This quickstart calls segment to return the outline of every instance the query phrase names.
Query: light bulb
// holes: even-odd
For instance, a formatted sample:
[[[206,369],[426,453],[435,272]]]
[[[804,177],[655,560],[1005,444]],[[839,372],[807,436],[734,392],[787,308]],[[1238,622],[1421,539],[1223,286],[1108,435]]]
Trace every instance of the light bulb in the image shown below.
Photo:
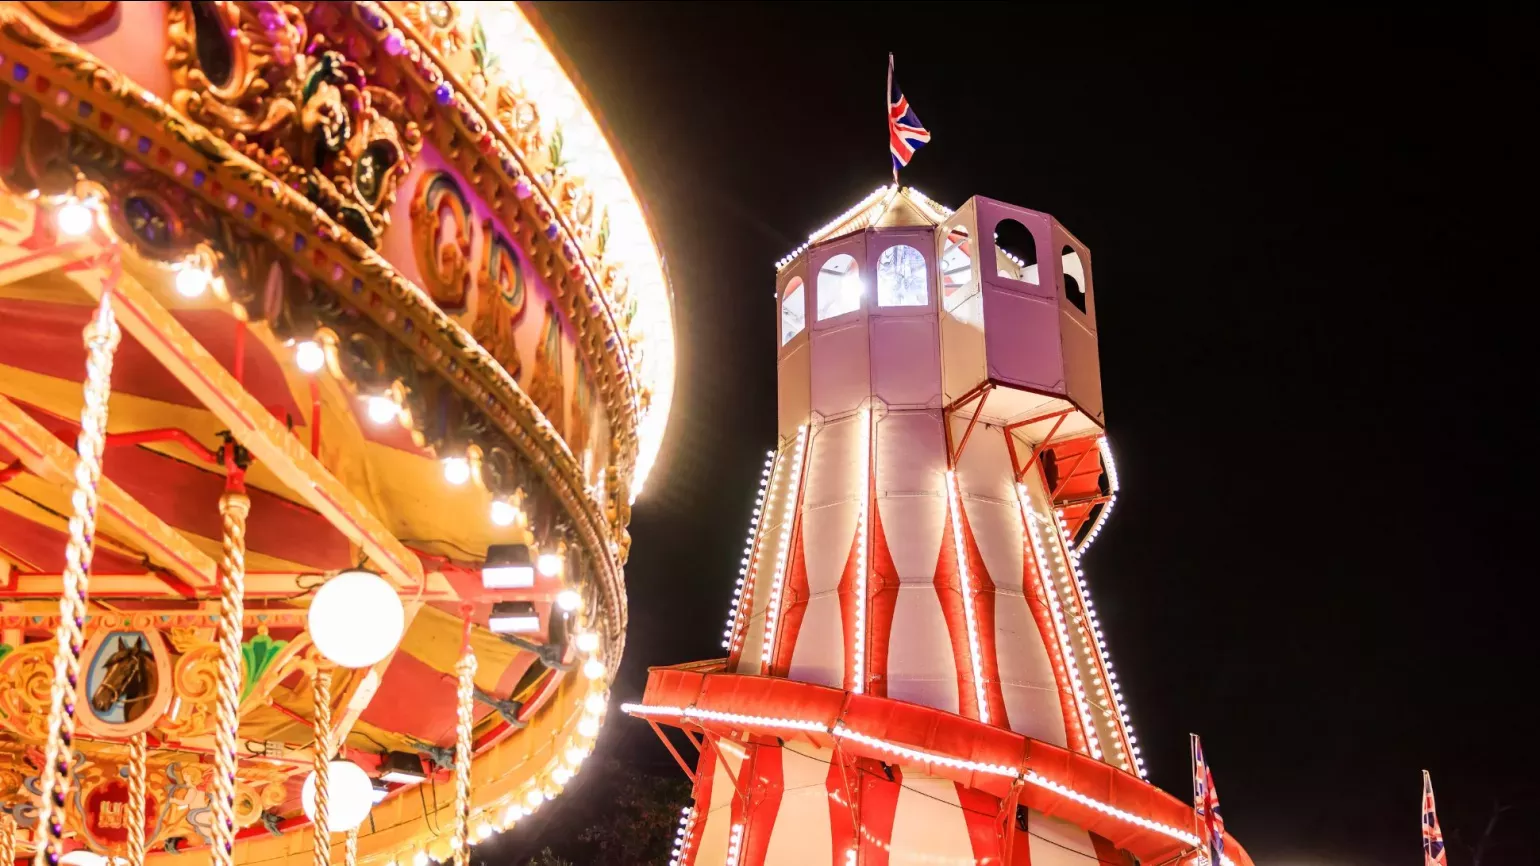
[[[373,790],[372,781],[362,769],[350,761],[336,760],[329,762],[327,811],[330,828],[337,832],[344,832],[356,828],[366,819],[373,804]],[[315,817],[315,774],[312,770],[307,776],[302,787],[302,805],[305,815],[313,821]]]
[[[565,767],[558,767],[551,772],[552,781],[559,786],[563,786],[571,780],[573,772]]]
[[[584,706],[587,713],[597,716],[603,714],[607,707],[607,702],[603,694],[595,692],[590,694],[586,697]]]
[[[444,478],[450,485],[459,486],[465,484],[471,477],[471,468],[468,460],[463,457],[447,457],[442,462]]]
[[[307,613],[307,627],[316,649],[330,661],[347,668],[368,668],[382,660],[394,650],[404,630],[404,609],[399,596],[391,585],[376,573],[358,569],[343,572],[330,579],[317,590]]]
[[[562,610],[568,612],[573,612],[580,608],[582,604],[582,599],[579,593],[574,590],[569,588],[563,590],[557,595],[555,600],[558,607]]]
[[[185,298],[196,298],[202,295],[208,288],[212,280],[210,273],[201,266],[191,263],[185,263],[177,269],[174,283],[176,291]]]
[[[587,752],[578,746],[571,746],[565,752],[565,759],[570,766],[575,767],[579,765],[587,757]]]
[[[564,557],[559,553],[544,553],[539,556],[537,562],[537,569],[542,576],[549,577],[558,576],[563,571]]]
[[[527,805],[530,809],[536,808],[544,801],[545,797],[543,793],[537,789],[531,788],[526,792],[524,800]]]
[[[597,680],[605,675],[606,671],[606,667],[603,662],[596,658],[590,658],[584,663],[583,670],[584,675],[591,679]]]
[[[501,499],[494,499],[490,507],[490,519],[497,526],[508,526],[514,523],[517,518],[518,510],[508,501]]]
[[[298,343],[295,347],[295,361],[301,371],[308,374],[318,372],[323,368],[326,358],[324,350],[316,341],[309,340]]]
[[[367,409],[368,416],[372,422],[383,425],[395,420],[399,413],[399,408],[395,402],[387,396],[377,395],[368,398]]]
[[[576,646],[579,651],[585,653],[591,653],[597,650],[600,644],[600,638],[596,632],[587,631],[578,633],[575,639]]]
[[[578,722],[577,731],[579,735],[590,738],[596,737],[599,732],[600,725],[598,720],[592,717],[585,717]]]
[[[55,214],[56,224],[60,232],[68,236],[78,237],[87,233],[94,227],[96,218],[94,209],[85,203],[78,199],[71,198],[59,207]]]

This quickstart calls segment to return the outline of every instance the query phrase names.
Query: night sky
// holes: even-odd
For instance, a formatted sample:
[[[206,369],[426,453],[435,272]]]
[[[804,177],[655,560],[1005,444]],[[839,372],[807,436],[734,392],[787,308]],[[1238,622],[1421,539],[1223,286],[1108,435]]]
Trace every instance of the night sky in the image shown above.
[[[538,5],[632,163],[667,258],[676,295],[680,374],[667,446],[632,524],[629,645],[616,698],[637,699],[646,667],[716,657],[764,452],[774,444],[774,262],[889,177],[881,93],[890,50],[904,91],[933,136],[903,179],[953,208],[975,193],[1055,214],[1093,250],[1107,424],[1123,483],[1118,508],[1085,564],[1154,782],[1184,798],[1190,790],[1187,732],[1202,734],[1229,826],[1260,864],[1409,864],[1419,856],[1420,769],[1432,771],[1453,866],[1466,866],[1495,799],[1512,806],[1481,866],[1540,861],[1540,788],[1532,691],[1539,680],[1526,587],[1533,579],[1533,399],[1535,274],[1514,259],[1535,246],[1518,221],[1533,223],[1534,22],[1482,20],[1451,9],[1440,18],[1161,16],[1155,19],[1002,5]],[[665,771],[671,764],[643,724],[612,714],[601,751]],[[604,781],[587,773],[572,796],[590,796]]]

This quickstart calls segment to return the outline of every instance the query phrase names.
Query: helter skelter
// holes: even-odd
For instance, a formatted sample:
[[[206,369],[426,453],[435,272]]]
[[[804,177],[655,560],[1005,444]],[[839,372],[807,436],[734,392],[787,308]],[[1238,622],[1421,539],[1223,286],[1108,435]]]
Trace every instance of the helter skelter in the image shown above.
[[[556,797],[593,746],[624,640],[626,525],[667,423],[673,376],[671,297],[648,224],[603,130],[530,10],[510,3],[22,2],[0,4],[0,863],[389,863],[466,862],[469,849]]]
[[[724,640],[725,659],[651,670],[643,701],[623,708],[648,723],[679,726],[700,752],[693,769],[675,752],[694,784],[693,804],[682,817],[674,863],[740,866],[994,864],[1174,863],[1199,857],[1192,806],[1150,785],[1079,559],[1113,509],[1119,482],[1104,433],[1090,252],[1053,217],[977,196],[955,212],[908,188],[880,188],[777,264],[779,402],[778,445],[767,460]],[[1224,866],[1251,862],[1231,839]]]

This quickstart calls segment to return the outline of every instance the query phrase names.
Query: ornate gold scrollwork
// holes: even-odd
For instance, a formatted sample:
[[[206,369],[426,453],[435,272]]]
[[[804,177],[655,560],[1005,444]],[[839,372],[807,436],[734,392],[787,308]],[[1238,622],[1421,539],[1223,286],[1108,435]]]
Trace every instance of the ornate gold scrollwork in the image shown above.
[[[219,651],[216,645],[209,643],[194,648],[179,659],[174,667],[173,680],[174,697],[171,706],[158,724],[159,729],[173,739],[183,739],[212,732],[217,708]]]
[[[424,282],[434,300],[446,311],[464,311],[472,284],[471,255],[473,219],[469,202],[450,173],[440,171],[425,174],[419,179],[411,207],[414,243]]]
[[[47,736],[49,709],[54,672],[53,659],[56,642],[52,640],[21,645],[9,653],[0,662],[0,682],[7,684],[0,692],[0,725],[28,740],[39,741]]]
[[[203,2],[176,2],[168,8],[168,61],[175,86],[173,106],[240,147],[278,128],[296,113],[294,78],[306,35],[304,19],[297,7],[288,3],[239,3],[226,0]]]
[[[66,35],[77,35],[106,22],[115,13],[117,4],[114,0],[25,0],[23,5],[54,29]]]

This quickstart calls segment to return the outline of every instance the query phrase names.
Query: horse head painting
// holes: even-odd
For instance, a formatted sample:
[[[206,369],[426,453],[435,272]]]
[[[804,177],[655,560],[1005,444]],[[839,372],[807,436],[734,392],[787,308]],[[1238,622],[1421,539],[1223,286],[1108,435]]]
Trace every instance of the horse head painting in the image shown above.
[[[157,674],[155,657],[141,635],[116,635],[116,649],[109,652],[105,646],[98,654],[98,659],[107,654],[91,673],[94,684],[89,702],[96,714],[112,721],[129,722],[136,719],[145,712],[157,690]],[[121,718],[109,718],[117,713],[121,713]]]

